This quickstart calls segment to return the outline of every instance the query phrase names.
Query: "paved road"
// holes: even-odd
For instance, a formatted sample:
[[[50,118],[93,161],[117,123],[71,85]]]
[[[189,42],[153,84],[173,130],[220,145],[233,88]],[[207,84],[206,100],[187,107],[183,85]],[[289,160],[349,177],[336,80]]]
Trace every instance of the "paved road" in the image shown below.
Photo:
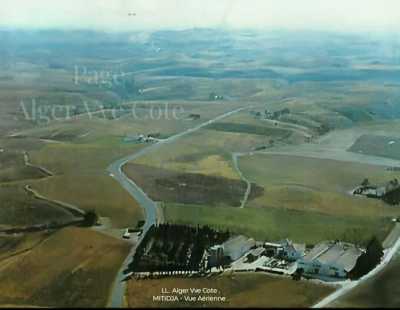
[[[143,239],[143,237],[147,232],[151,226],[157,224],[157,204],[147,196],[147,194],[134,182],[127,177],[122,171],[122,167],[127,163],[154,151],[163,145],[171,143],[182,137],[197,131],[213,123],[223,119],[241,111],[251,108],[251,106],[239,108],[221,115],[197,126],[160,141],[131,155],[116,161],[109,166],[107,170],[112,177],[121,184],[122,187],[138,202],[145,212],[145,223],[143,227],[143,233],[136,246],[133,246],[129,254],[123,263],[118,273],[109,301],[109,307],[116,308],[120,308],[123,306],[123,302],[126,286],[124,271],[126,270],[135,252],[137,247]]]

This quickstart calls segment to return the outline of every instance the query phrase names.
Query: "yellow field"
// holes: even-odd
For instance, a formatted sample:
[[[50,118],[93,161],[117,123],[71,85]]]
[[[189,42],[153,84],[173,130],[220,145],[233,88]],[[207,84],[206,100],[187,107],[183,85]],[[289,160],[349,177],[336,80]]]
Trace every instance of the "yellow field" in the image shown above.
[[[43,240],[47,237],[45,233],[42,232],[38,233],[34,233],[23,235],[0,235],[0,262],[3,262],[3,267],[5,262],[11,259],[15,256],[23,253],[30,250],[37,245]]]
[[[107,175],[98,174],[81,175],[70,174],[72,175],[65,175],[57,176],[36,182],[32,182],[32,187],[42,195],[50,199],[61,201],[74,205],[84,210],[95,210],[99,216],[105,217],[109,217],[115,227],[122,228],[136,225],[137,221],[143,218],[143,210],[124,188],[121,187],[114,179]]]
[[[269,144],[270,137],[266,136],[227,132],[203,129],[183,138],[178,141],[161,147],[157,150],[135,161],[137,163],[172,170],[190,173],[200,173],[208,175],[223,176],[234,179],[239,179],[239,176],[235,170],[232,163],[231,157],[233,152],[244,152],[249,151],[257,147]]]
[[[142,307],[222,307],[248,308],[255,307],[259,308],[290,307],[307,307],[311,306],[320,299],[332,292],[332,288],[325,286],[316,285],[309,282],[296,282],[287,278],[266,276],[265,274],[239,274],[230,276],[226,275],[217,277],[190,279],[176,279],[172,278],[156,280],[145,280],[139,281],[133,280],[128,283],[127,302],[127,306],[131,308]],[[187,294],[179,297],[188,296],[218,296],[226,298],[226,302],[204,302],[200,301],[188,302],[182,300],[178,302],[153,302],[153,296],[161,295],[161,289],[172,291],[173,288],[190,289],[190,288],[211,289],[217,290],[217,292],[212,294]],[[174,296],[180,296],[176,294],[168,294]]]
[[[229,162],[219,155],[210,155],[202,158],[197,161],[190,162],[171,162],[166,165],[162,165],[165,167],[166,166],[171,170],[184,172],[191,173],[202,173],[207,175],[211,175],[225,177],[231,179],[238,179],[238,175],[231,166]]]
[[[102,307],[106,305],[112,283],[118,269],[129,250],[128,244],[87,229],[69,228],[53,234],[29,251],[2,262],[0,269],[0,305],[29,305],[49,307]]]

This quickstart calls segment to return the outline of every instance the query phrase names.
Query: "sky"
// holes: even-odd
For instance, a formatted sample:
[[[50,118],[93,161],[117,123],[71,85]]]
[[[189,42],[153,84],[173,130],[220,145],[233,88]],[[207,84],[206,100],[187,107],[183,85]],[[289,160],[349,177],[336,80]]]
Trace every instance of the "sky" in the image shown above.
[[[1,0],[0,7],[0,27],[23,28],[36,28],[89,29],[107,31],[119,31],[171,29],[182,29],[198,27],[250,28],[259,29],[302,29],[352,31],[400,31],[400,0],[394,0],[85,0]]]

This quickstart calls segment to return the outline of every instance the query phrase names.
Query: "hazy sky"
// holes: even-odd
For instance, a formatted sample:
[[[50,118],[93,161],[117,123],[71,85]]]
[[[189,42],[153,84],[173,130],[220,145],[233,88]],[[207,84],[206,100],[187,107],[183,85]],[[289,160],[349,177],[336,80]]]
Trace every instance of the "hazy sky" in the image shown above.
[[[12,27],[57,28],[86,28],[102,30],[131,30],[169,28],[215,27],[254,28],[272,28],[338,30],[353,30],[358,31],[383,30],[400,31],[400,0],[85,0],[1,0],[0,7],[0,26]],[[129,13],[136,13],[136,16],[129,16]]]

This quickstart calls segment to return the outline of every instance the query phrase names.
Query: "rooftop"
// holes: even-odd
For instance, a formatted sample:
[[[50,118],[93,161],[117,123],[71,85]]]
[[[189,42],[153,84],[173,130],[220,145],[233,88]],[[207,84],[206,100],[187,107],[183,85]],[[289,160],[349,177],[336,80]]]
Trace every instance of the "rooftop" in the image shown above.
[[[255,249],[254,249],[249,253],[252,254],[252,255],[257,257],[261,255],[265,250],[263,247],[259,247]]]
[[[255,244],[255,240],[242,235],[238,235],[229,239],[224,243],[223,244],[224,250],[232,249],[236,248],[240,248],[246,245],[250,246],[254,246]]]
[[[295,250],[300,253],[304,253],[306,249],[306,245],[304,244],[294,243],[290,240],[288,239],[287,239],[280,241],[279,244],[284,247],[291,247]]]
[[[303,259],[303,261],[310,262],[314,260],[318,260],[321,264],[334,264],[342,267],[347,271],[351,271],[354,267],[356,263],[358,258],[363,252],[362,250],[351,244],[339,242],[322,242],[315,246]]]

